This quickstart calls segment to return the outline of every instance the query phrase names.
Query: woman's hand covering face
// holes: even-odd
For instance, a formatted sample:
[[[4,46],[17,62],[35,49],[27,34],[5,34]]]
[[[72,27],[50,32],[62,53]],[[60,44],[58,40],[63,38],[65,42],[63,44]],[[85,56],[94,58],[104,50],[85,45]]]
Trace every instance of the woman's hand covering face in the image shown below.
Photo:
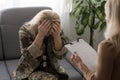
[[[53,23],[51,30],[51,35],[55,38],[59,36],[60,36],[61,28],[61,26],[59,22],[54,22],[56,23]]]
[[[51,22],[49,20],[45,19],[39,24],[38,25],[38,34],[42,34],[41,35],[43,38],[48,35],[49,30],[50,32],[51,26]]]
[[[47,19],[44,19],[38,26],[38,33],[42,35],[43,37],[51,35],[55,38],[60,35],[61,30],[61,26],[59,22],[53,22]]]

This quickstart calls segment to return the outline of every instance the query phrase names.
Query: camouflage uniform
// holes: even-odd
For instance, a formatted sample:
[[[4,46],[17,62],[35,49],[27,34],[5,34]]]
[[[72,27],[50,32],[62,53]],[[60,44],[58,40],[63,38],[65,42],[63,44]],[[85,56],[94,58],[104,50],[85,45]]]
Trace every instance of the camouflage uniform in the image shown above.
[[[63,45],[63,47],[60,51],[56,51],[54,48],[54,43],[52,37],[49,37],[47,48],[43,42],[43,44],[41,49],[38,48],[33,42],[37,34],[37,32],[31,31],[30,27],[32,26],[30,24],[26,24],[22,26],[19,31],[20,45],[22,55],[19,61],[17,68],[14,70],[13,75],[13,80],[49,80],[47,79],[52,80],[68,80],[68,76],[65,72],[64,68],[61,67],[58,62],[58,59],[61,59],[65,57],[67,50]],[[41,58],[46,52],[49,60],[47,61],[48,63],[48,65],[45,70],[43,67],[41,67],[42,58]],[[65,40],[62,34],[61,33],[61,38],[64,46]],[[62,79],[59,78],[61,77]],[[47,49],[47,53],[46,51]]]

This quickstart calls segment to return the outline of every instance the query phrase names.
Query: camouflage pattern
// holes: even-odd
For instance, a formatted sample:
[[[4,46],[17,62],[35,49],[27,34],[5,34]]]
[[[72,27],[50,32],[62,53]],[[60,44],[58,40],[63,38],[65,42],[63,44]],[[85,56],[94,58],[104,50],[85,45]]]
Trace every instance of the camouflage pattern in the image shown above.
[[[46,72],[39,71],[37,72],[32,73],[29,77],[29,80],[58,80],[56,76],[48,73]]]
[[[49,80],[57,80],[57,78],[55,75],[57,75],[59,76],[59,74],[63,73],[67,75],[65,72],[64,68],[61,67],[58,62],[58,59],[60,59],[64,58],[67,52],[67,50],[63,45],[63,49],[62,47],[61,51],[55,51],[54,48],[54,43],[52,38],[49,38],[48,42],[49,41],[47,48],[47,53],[49,57],[49,62],[58,74],[55,74],[54,77],[51,73],[43,73],[40,71],[35,69],[37,68],[41,65],[40,61],[41,57],[40,59],[36,58],[32,55],[31,54],[31,50],[30,52],[29,47],[33,46],[33,42],[36,36],[35,32],[33,33],[30,29],[31,26],[28,24],[26,24],[22,26],[19,31],[19,37],[21,52],[22,55],[18,63],[18,65],[14,71],[13,74],[13,80],[29,80],[27,79],[32,80],[48,80],[45,78],[49,78]],[[45,47],[44,42],[41,49],[44,55],[45,52]],[[61,34],[61,38],[63,42],[63,44],[64,46],[65,42],[64,36],[65,35]],[[34,50],[37,50],[35,47]],[[36,53],[38,53],[37,51]]]

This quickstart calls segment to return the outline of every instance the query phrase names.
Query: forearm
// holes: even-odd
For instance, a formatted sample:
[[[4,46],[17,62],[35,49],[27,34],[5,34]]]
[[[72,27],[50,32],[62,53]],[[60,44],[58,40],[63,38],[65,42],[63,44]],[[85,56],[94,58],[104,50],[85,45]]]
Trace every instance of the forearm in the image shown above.
[[[28,47],[28,50],[34,58],[36,58],[42,55],[43,51],[42,50],[43,36],[42,38],[40,34],[37,34],[37,35],[35,39],[32,44]]]
[[[67,54],[67,50],[64,46],[63,41],[60,36],[58,39],[57,37],[55,41],[54,42],[54,46],[53,51],[55,54],[57,58],[62,59],[64,56],[65,58],[66,52]]]
[[[42,35],[38,33],[34,41],[34,42],[38,47],[40,49],[42,45],[43,41],[44,38],[41,36]]]
[[[60,36],[58,36],[58,37],[54,39],[54,46],[56,51],[57,51],[61,50],[63,46],[62,41]]]
[[[87,80],[93,80],[94,78],[94,72],[91,72],[88,68],[84,63],[80,63],[82,64],[79,64],[79,68],[83,74],[84,78]]]

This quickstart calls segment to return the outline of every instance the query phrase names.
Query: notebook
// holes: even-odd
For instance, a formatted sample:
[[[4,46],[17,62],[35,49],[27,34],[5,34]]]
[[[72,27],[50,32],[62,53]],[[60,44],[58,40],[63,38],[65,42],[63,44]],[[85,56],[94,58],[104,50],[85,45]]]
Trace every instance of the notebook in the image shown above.
[[[76,51],[81,58],[84,63],[90,70],[94,72],[96,67],[97,59],[97,54],[95,50],[86,42],[82,39],[79,39],[79,41],[73,41],[72,44],[68,44],[64,46],[72,53],[72,54]]]

